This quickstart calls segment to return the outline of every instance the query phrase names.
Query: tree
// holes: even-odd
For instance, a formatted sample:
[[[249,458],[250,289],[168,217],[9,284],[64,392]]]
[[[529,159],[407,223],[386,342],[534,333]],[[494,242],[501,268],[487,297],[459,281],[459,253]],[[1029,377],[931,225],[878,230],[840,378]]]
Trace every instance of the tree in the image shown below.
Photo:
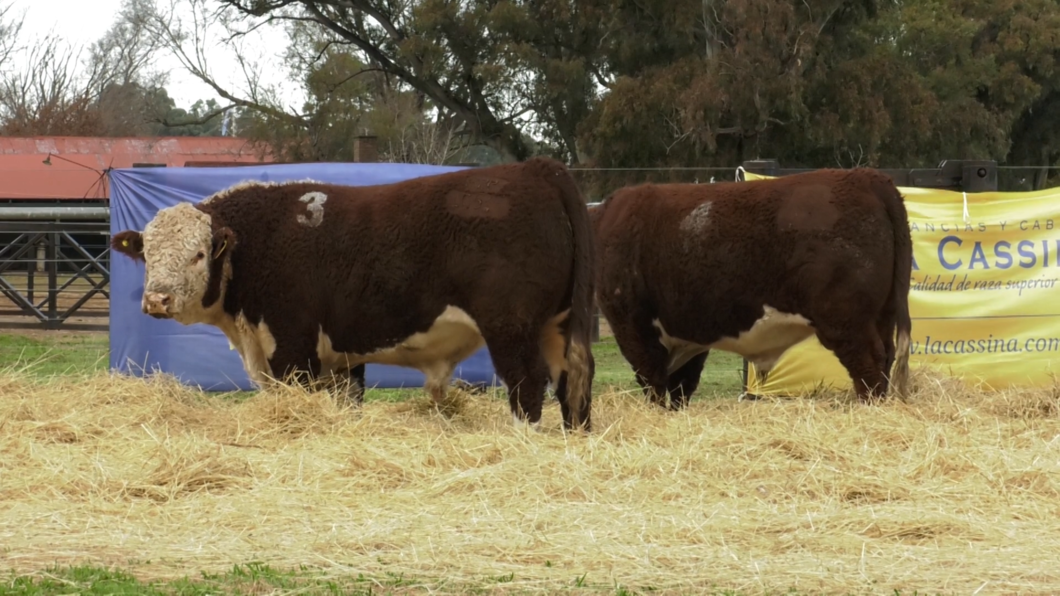
[[[266,17],[272,21],[311,21],[328,32],[331,43],[350,45],[363,53],[368,64],[398,77],[416,91],[434,101],[448,118],[456,120],[468,128],[468,133],[515,159],[525,158],[526,150],[518,130],[512,121],[515,115],[509,102],[501,99],[510,87],[506,69],[498,68],[498,56],[488,28],[489,7],[482,3],[474,3],[461,10],[457,4],[440,0],[427,0],[416,4],[409,2],[304,2],[240,0],[221,1],[247,17]]]
[[[20,49],[21,31],[24,23],[25,11],[19,16],[12,14],[12,4],[8,3],[0,6],[0,73],[6,72],[11,57]]]
[[[237,107],[243,111],[243,120],[238,127],[242,135],[261,145],[267,146],[279,159],[289,161],[344,161],[353,159],[354,138],[369,132],[380,139],[383,159],[440,163],[454,158],[466,143],[468,136],[455,133],[453,122],[439,113],[430,100],[381,68],[366,63],[357,49],[314,23],[296,20],[283,20],[289,40],[284,59],[289,78],[299,86],[306,99],[299,107],[281,105],[276,90],[260,84],[258,66],[231,44],[233,54],[244,68],[246,83],[244,90],[229,89],[211,75],[205,47],[209,26],[223,27],[234,41],[246,33],[222,16],[208,17],[204,0],[192,0],[196,18],[189,26],[172,13],[156,13],[153,29],[173,50],[192,74],[213,87],[228,104],[219,107],[217,114]],[[164,124],[174,126],[180,123],[167,119]]]
[[[574,162],[578,159],[577,124],[585,115],[593,95],[592,58],[600,36],[600,15],[572,0],[472,0],[464,3],[447,0],[386,1],[378,0],[219,0],[242,18],[257,26],[264,22],[294,22],[311,24],[327,36],[328,43],[352,48],[366,67],[383,72],[401,83],[396,88],[414,93],[437,111],[437,124],[476,143],[486,144],[509,160],[527,158],[534,151],[524,140],[525,129],[534,128]]]
[[[1045,125],[1060,115],[1060,32],[1060,6],[1048,0],[1026,2],[978,0],[810,0],[798,3],[779,3],[768,0],[636,0],[614,0],[603,69],[616,78],[581,125],[581,139],[593,154],[595,163],[604,166],[674,165],[731,166],[749,158],[772,157],[791,165],[811,167],[865,165],[881,167],[933,166],[941,159],[992,158],[1002,162],[1056,163],[1060,127]]]
[[[617,0],[608,50],[608,69],[617,78],[581,130],[586,144],[592,147],[597,163],[613,165],[735,163],[762,153],[786,157],[801,143],[799,137],[814,116],[807,103],[822,47],[857,34],[858,27],[870,20],[876,9],[873,2],[847,2],[836,0],[809,0],[799,3],[778,3],[771,0],[735,0],[725,3],[702,0],[631,2]]]
[[[987,104],[1001,113],[1001,120],[1008,134],[1007,154],[1002,161],[1007,164],[1029,166],[1060,166],[1060,6],[1050,0],[1028,0],[1020,2],[980,2],[973,18],[982,19],[983,25],[972,43],[975,50],[992,56],[996,65],[993,69],[997,74],[987,92]],[[1045,187],[1050,178],[1048,168],[1039,168],[1034,174],[1034,188]],[[1060,171],[1053,169],[1052,182],[1060,181]]]
[[[158,42],[146,30],[146,12],[150,7],[149,0],[124,0],[119,16],[109,30],[89,47],[86,59],[79,64],[80,50],[66,45],[57,36],[49,35],[26,47],[17,46],[17,37],[7,38],[0,47],[0,64],[13,62],[16,55],[22,58],[21,67],[7,68],[0,86],[0,130],[7,135],[123,135],[144,134],[152,121],[157,93],[165,79],[164,74],[148,70],[159,47]],[[0,35],[17,33],[17,26],[0,24]],[[0,13],[0,23],[6,23],[5,10]]]
[[[156,107],[153,112],[162,116],[155,119],[148,134],[159,136],[234,136],[235,131],[239,131],[252,124],[253,118],[247,111],[237,107],[224,110],[216,99],[198,100],[188,109],[176,107],[165,89],[157,89],[156,94]]]
[[[26,50],[21,69],[10,69],[0,84],[0,133],[7,135],[80,135],[95,134],[99,127],[97,115],[92,108],[93,98],[88,87],[79,75],[74,62],[75,55],[61,44],[56,36],[48,36]]]
[[[351,160],[354,137],[367,133],[377,136],[382,159],[439,163],[509,161],[544,152],[573,164],[614,168],[652,166],[732,166],[748,159],[767,156],[795,166],[932,166],[944,158],[993,158],[1004,164],[1044,166],[1060,162],[1060,6],[1053,0],[725,0],[215,0],[171,0],[168,13],[149,0],[125,0],[120,19],[90,50],[83,69],[54,37],[30,48],[20,45],[10,7],[0,12],[0,118],[3,130],[85,134],[206,134],[228,123],[284,160]],[[290,41],[285,58],[289,78],[306,98],[285,106],[277,89],[261,84],[261,66],[238,46],[255,28],[284,26]],[[164,91],[164,76],[149,68],[160,47],[171,49],[188,71],[211,86],[222,100],[178,110]],[[241,85],[221,84],[209,69],[206,38],[220,27],[244,75]],[[639,173],[610,179],[605,187],[644,180]],[[175,17],[177,3],[194,8],[190,23]],[[22,71],[10,67],[18,51],[34,66]],[[1048,178],[1048,168],[1034,173],[1039,186]]]

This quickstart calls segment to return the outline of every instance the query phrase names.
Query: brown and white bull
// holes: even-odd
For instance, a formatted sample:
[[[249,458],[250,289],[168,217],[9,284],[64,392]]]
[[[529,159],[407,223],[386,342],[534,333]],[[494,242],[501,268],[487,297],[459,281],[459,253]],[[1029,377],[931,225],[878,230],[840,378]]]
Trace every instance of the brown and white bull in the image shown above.
[[[239,352],[249,377],[260,386],[295,375],[314,382],[337,382],[352,374],[361,384],[352,399],[361,400],[365,362],[410,367],[425,374],[425,386],[435,400],[443,400],[455,365],[487,345],[496,371],[507,388],[515,421],[539,423],[546,386],[551,382],[561,406],[565,428],[590,427],[591,386],[594,369],[590,344],[593,246],[586,207],[568,170],[558,161],[537,158],[521,163],[452,172],[383,185],[352,187],[305,181],[277,183],[245,182],[217,193],[197,204],[183,203],[159,211],[142,233],[130,230],[113,235],[112,248],[146,264],[142,312],[184,324],[206,323],[220,328]]]
[[[910,321],[908,306],[912,259],[912,248],[904,200],[889,177],[872,169],[814,171],[768,180],[711,184],[647,184],[622,188],[589,210],[596,244],[596,300],[638,382],[652,401],[664,406],[668,393],[671,409],[683,408],[697,387],[710,349],[734,352],[753,363],[762,381],[790,347],[815,334],[822,345],[833,352],[849,373],[860,399],[886,396],[896,355],[895,330],[897,326],[897,364],[893,382],[900,395],[907,394]]]

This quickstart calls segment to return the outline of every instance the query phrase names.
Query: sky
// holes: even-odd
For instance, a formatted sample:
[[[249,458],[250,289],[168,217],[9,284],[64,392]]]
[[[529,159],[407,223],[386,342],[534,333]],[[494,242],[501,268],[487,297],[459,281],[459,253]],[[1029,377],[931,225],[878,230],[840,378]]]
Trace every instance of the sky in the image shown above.
[[[12,14],[25,14],[22,32],[22,42],[43,38],[50,32],[58,33],[69,45],[87,47],[106,32],[116,18],[122,4],[122,0],[0,0],[0,5],[12,5]],[[286,34],[280,29],[264,29],[262,33],[244,41],[244,47],[253,56],[271,66],[263,71],[267,73],[264,83],[281,85],[287,92],[282,94],[287,103],[297,106],[297,86],[283,80],[286,72],[278,56],[286,45]],[[166,89],[178,107],[187,108],[197,100],[213,98],[223,102],[209,86],[194,77],[184,69],[176,57],[167,52],[160,56],[155,67],[171,71]],[[220,45],[214,45],[207,59],[208,67],[221,84],[234,91],[245,88],[244,78],[230,52]],[[217,28],[208,39],[215,40],[225,32]],[[162,5],[167,7],[169,3],[163,0]]]

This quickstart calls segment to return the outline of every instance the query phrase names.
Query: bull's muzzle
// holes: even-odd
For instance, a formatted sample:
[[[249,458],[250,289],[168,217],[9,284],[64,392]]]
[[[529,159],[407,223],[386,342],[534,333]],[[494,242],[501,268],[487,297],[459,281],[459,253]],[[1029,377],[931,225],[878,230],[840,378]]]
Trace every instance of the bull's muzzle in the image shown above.
[[[163,319],[172,317],[170,310],[172,302],[172,295],[161,292],[145,292],[143,296],[142,305],[142,309],[144,313],[156,318]]]

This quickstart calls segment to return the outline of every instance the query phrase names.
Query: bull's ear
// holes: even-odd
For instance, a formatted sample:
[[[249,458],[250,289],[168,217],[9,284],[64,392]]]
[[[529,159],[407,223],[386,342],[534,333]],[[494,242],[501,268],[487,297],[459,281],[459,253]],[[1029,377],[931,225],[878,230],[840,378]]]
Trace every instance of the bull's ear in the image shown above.
[[[226,226],[220,228],[213,233],[212,244],[212,260],[216,260],[222,257],[231,251],[236,246],[236,237],[233,231]]]
[[[236,244],[236,237],[233,231],[227,227],[221,227],[213,232],[208,284],[202,299],[203,308],[209,308],[220,299],[222,288],[225,282],[223,274],[226,258],[230,255]]]
[[[125,255],[134,260],[143,261],[143,237],[141,233],[133,230],[126,230],[113,235],[110,242],[112,249]]]

